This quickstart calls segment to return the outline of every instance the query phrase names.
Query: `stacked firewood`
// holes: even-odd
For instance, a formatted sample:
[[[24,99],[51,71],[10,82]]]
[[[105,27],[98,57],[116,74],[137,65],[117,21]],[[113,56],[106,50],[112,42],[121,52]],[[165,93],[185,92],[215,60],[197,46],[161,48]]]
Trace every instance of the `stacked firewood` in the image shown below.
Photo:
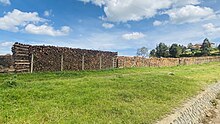
[[[90,70],[105,69],[112,68],[113,66],[113,62],[117,61],[112,59],[117,57],[117,53],[115,52],[109,52],[93,50],[77,49],[63,47],[47,46],[32,46],[30,50],[32,54],[33,52],[34,58],[34,64],[33,62],[34,67],[34,71],[52,71],[71,70]]]
[[[14,71],[13,62],[12,56],[10,55],[4,55],[2,56],[1,54],[0,59],[0,73],[5,72],[10,72]]]
[[[13,46],[12,48],[14,63],[14,67],[16,72],[29,72],[30,70],[30,53],[29,51],[30,45],[27,45],[19,43],[16,42]]]

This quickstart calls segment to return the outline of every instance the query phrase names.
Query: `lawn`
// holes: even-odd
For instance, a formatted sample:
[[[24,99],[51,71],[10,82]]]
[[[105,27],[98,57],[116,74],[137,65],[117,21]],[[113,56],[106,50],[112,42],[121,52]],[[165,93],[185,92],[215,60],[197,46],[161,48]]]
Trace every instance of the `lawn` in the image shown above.
[[[186,66],[169,67],[155,68],[133,68],[109,70],[97,71],[71,72],[58,72],[52,73],[48,72],[44,73],[22,74],[0,74],[0,123],[13,123],[11,124],[26,123],[36,124],[43,123],[56,124],[81,123],[85,124],[90,123],[152,123],[161,118],[168,113],[170,113],[174,107],[178,107],[184,100],[197,94],[201,91],[208,85],[215,82],[220,79],[220,63],[211,63],[207,64]]]

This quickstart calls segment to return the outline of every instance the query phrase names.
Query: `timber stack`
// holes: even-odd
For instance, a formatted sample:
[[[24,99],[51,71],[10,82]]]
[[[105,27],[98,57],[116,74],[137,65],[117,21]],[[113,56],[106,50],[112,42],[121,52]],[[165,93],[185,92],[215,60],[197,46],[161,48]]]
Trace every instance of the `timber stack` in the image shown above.
[[[32,72],[53,71],[63,71],[70,70],[68,71],[75,70],[73,71],[86,70],[91,70],[108,69],[117,67],[117,52],[101,51],[95,50],[91,50],[72,48],[63,47],[47,46],[33,46],[19,43],[15,43],[12,48],[14,63],[15,72]]]
[[[117,57],[117,53],[115,52],[101,51],[95,50],[91,50],[72,48],[61,47],[49,46],[31,46],[30,51],[32,52],[30,53],[34,55],[34,61],[33,66],[34,64],[34,69],[33,71],[52,71],[73,70],[77,70],[75,71],[84,70],[91,70],[108,69],[114,67],[112,66],[116,67],[116,62],[115,64]]]
[[[21,44],[16,42],[13,46],[12,49],[13,56],[14,62],[14,66],[15,72],[29,72],[30,70],[30,53],[29,51],[30,45]]]

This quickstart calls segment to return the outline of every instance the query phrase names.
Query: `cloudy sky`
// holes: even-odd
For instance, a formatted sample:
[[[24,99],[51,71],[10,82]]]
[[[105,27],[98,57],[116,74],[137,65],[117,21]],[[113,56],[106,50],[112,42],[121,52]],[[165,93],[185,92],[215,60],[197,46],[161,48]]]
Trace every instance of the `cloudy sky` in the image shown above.
[[[158,43],[163,42],[169,45],[172,43],[178,43],[186,45],[191,42],[194,43],[201,43],[206,37],[217,44],[220,44],[220,0],[138,0],[21,0],[0,0],[0,54],[10,53],[11,46],[14,42],[18,42],[35,45],[45,45],[64,46],[78,48],[118,51],[120,55],[135,55],[137,48],[145,46],[149,49],[153,49]]]

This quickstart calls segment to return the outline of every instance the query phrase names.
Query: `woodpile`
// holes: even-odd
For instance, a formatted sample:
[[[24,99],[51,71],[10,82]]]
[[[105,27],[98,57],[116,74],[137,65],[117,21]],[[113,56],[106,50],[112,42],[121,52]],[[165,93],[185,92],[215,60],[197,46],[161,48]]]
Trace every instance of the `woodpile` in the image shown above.
[[[99,51],[93,50],[77,49],[61,47],[47,46],[32,46],[31,49],[34,55],[34,71],[52,71],[71,70],[77,70],[75,71],[82,70],[92,70],[105,69],[112,68],[113,66],[113,58],[117,59],[116,58],[118,53],[112,52]]]
[[[13,72],[14,70],[14,69],[13,62],[14,64],[13,60],[12,55],[6,55],[2,56],[1,54],[0,59],[0,73],[7,72]]]
[[[79,49],[62,47],[48,46],[33,46],[19,43],[15,43],[12,48],[13,56],[12,55],[13,60],[13,64],[16,72],[27,72],[58,71],[63,71],[70,70],[68,71],[91,70],[108,69],[113,68],[136,67],[154,67],[171,66],[184,65],[199,64],[211,62],[215,62],[220,61],[220,57],[198,57],[192,58],[194,57],[188,58],[151,58],[133,57],[117,56],[117,52],[102,51],[94,50]]]
[[[115,67],[117,67],[117,52],[101,51],[94,50],[78,49],[62,47],[48,46],[34,46],[17,43],[15,43],[12,49],[14,61],[14,65],[16,72],[29,72],[33,70],[34,72],[47,71],[54,71],[73,70],[77,71],[80,70],[90,70],[107,69]],[[32,60],[33,58],[33,62],[32,64]],[[33,69],[31,68],[33,65]]]
[[[31,46],[29,45],[21,44],[16,42],[13,46],[12,49],[13,56],[14,62],[14,67],[16,72],[29,72],[30,70],[30,52],[29,50]]]

